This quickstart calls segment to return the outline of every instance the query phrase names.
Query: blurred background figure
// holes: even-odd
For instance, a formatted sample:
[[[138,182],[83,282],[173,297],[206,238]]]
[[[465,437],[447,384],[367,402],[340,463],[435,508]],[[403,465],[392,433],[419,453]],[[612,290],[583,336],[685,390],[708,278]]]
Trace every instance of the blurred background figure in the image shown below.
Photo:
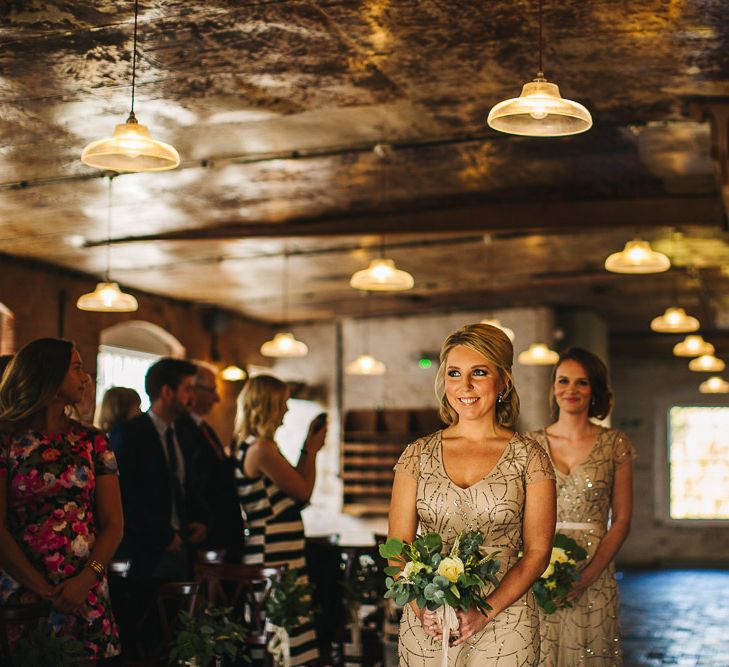
[[[14,356],[15,355],[9,354],[0,355],[0,381],[6,368],[10,363]]]
[[[126,387],[111,387],[105,393],[101,404],[97,421],[99,428],[107,434],[117,425],[141,414],[141,399],[138,393],[134,389]]]
[[[49,620],[54,633],[72,635],[82,641],[93,661],[119,655],[119,635],[111,612],[106,573],[106,567],[122,537],[122,514],[116,461],[104,434],[69,417],[66,410],[82,401],[91,379],[83,369],[79,353],[70,341],[46,338],[33,341],[20,350],[6,370],[0,390],[0,605],[48,601],[53,607]]]
[[[175,423],[178,437],[189,453],[191,461],[191,469],[197,477],[197,484],[209,510],[209,521],[207,537],[198,550],[223,552],[225,562],[241,562],[243,531],[244,527],[235,478],[235,459],[227,454],[216,432],[204,418],[220,400],[216,383],[216,375],[208,366],[198,365],[195,380],[193,398],[190,411],[178,417]]]
[[[311,422],[296,467],[292,466],[280,451],[274,439],[274,434],[281,424],[287,409],[289,390],[283,381],[268,375],[260,375],[249,380],[239,395],[235,432],[235,456],[238,463],[236,473],[241,508],[248,519],[249,537],[244,546],[244,563],[272,566],[284,566],[300,572],[300,579],[307,580],[304,535],[301,511],[309,501],[314,487],[316,472],[316,456],[324,444],[326,433],[326,415],[320,415]],[[315,663],[319,656],[315,628],[310,622],[304,622],[290,632],[291,666]]]

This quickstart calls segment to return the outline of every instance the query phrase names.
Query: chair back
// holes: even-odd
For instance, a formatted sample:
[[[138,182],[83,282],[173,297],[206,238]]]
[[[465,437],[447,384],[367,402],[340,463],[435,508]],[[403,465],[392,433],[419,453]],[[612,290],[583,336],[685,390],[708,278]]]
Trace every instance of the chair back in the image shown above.
[[[50,609],[49,605],[40,603],[41,604],[14,604],[0,606],[0,664],[5,664],[5,658],[9,664],[11,654],[10,647],[27,635],[27,633],[36,627],[41,620],[49,615]]]
[[[263,601],[269,577],[281,573],[281,568],[253,565],[218,563],[205,563],[199,562],[194,565],[196,578],[201,584],[208,605],[220,607],[232,607],[237,616],[242,619],[243,623],[250,630],[246,642],[252,646],[266,646],[265,613]]]

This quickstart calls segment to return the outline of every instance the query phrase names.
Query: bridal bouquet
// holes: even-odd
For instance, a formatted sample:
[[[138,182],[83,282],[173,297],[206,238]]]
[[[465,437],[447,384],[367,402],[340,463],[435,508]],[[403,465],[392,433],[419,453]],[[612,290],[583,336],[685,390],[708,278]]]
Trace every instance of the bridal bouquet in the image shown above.
[[[549,565],[545,571],[532,587],[538,604],[547,615],[553,613],[560,607],[569,607],[573,606],[565,601],[565,597],[571,589],[573,582],[580,578],[576,562],[584,560],[587,556],[587,551],[577,544],[575,540],[561,533],[556,533]]]
[[[493,558],[498,552],[483,556],[479,550],[483,540],[482,534],[475,530],[458,534],[449,552],[444,555],[442,540],[438,533],[429,533],[409,543],[392,537],[379,547],[380,555],[384,558],[402,563],[385,568],[387,591],[384,598],[394,599],[397,604],[403,606],[414,599],[419,607],[437,612],[443,626],[444,648],[444,660],[448,659],[446,648],[452,630],[457,630],[456,608],[466,612],[471,607],[475,607],[484,614],[491,609],[486,600],[484,589],[487,582],[498,585],[496,574],[499,569],[499,562]]]

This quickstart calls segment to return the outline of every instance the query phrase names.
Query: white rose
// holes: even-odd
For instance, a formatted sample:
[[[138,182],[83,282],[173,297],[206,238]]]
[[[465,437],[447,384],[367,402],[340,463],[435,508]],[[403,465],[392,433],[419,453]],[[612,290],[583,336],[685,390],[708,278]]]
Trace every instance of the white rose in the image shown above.
[[[464,564],[460,558],[454,556],[448,557],[442,559],[437,569],[437,574],[445,577],[452,583],[456,582],[460,574],[464,573]]]
[[[412,561],[408,561],[405,565],[402,572],[402,576],[407,579],[410,579],[413,573],[414,569],[414,564]]]
[[[564,562],[569,562],[569,557],[563,549],[558,547],[553,547],[550,561],[551,563]]]
[[[554,563],[552,562],[551,561],[547,568],[541,576],[540,578],[547,578],[553,574],[554,572]]]

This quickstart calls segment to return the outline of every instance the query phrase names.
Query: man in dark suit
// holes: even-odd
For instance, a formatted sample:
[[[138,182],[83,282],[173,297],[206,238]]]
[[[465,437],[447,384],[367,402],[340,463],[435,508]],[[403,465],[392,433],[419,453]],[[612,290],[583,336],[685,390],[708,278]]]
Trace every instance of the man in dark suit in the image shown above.
[[[138,579],[187,580],[191,573],[191,547],[203,541],[206,535],[206,510],[192,476],[190,454],[175,433],[174,421],[187,412],[193,401],[196,365],[179,359],[162,358],[150,367],[145,378],[145,389],[152,403],[149,411],[119,425],[110,434],[110,442],[118,460],[125,526],[123,538],[117,556],[131,559],[130,574]]]
[[[176,419],[176,428],[179,439],[190,453],[193,469],[198,478],[201,491],[210,511],[210,520],[206,539],[199,548],[205,550],[225,550],[225,562],[240,563],[244,528],[235,479],[235,460],[227,454],[218,436],[204,418],[219,400],[215,374],[206,366],[198,365],[191,411]]]

